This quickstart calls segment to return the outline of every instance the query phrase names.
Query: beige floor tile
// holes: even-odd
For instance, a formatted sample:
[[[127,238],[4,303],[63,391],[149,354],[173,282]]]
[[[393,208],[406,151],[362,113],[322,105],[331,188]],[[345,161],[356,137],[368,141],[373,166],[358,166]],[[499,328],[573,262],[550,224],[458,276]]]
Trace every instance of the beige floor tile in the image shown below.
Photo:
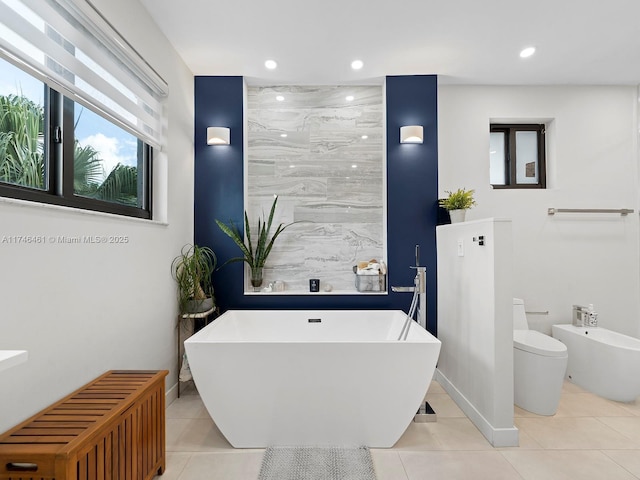
[[[522,408],[521,408],[514,404],[514,417],[538,417],[540,416],[536,414],[528,411]]]
[[[426,399],[434,410],[438,418],[453,417],[466,417],[462,410],[457,405],[446,393],[428,393]]]
[[[490,444],[470,420],[466,418],[439,418],[437,422],[425,424],[439,445],[439,449],[444,450],[482,450],[494,448]]]
[[[427,393],[430,394],[446,394],[446,392],[442,386],[436,381],[434,381],[436,380],[432,381],[430,385]]]
[[[640,397],[633,402],[626,403],[622,402],[612,402],[614,403],[621,408],[625,409],[627,411],[636,416],[640,416]]]
[[[166,418],[165,423],[165,439],[167,453],[178,449],[179,445],[179,438],[185,431],[189,426],[191,419],[178,419]]]
[[[403,435],[393,447],[394,450],[410,451],[427,450],[484,450],[493,448],[468,418],[448,418],[438,418],[437,422],[419,423],[412,422]]]
[[[403,464],[397,451],[382,449],[370,449],[377,480],[408,480]]]
[[[563,395],[565,393],[585,393],[588,391],[581,387],[567,380],[565,380],[563,384],[562,391]]]
[[[189,380],[191,381],[183,382],[182,381],[180,390],[181,399],[184,394],[184,396],[191,395],[199,395],[197,389],[193,380]]]
[[[181,397],[174,400],[166,409],[166,418],[180,419],[189,418],[208,418],[208,413],[199,395],[181,395]]]
[[[607,450],[601,451],[619,465],[640,479],[640,449],[638,450]]]
[[[629,412],[615,403],[591,393],[567,393],[562,395],[560,401],[556,416],[561,417],[584,417],[607,416],[628,416]]]
[[[191,453],[185,452],[167,452],[166,457],[166,468],[163,475],[153,477],[157,480],[177,480],[181,474],[192,455]]]
[[[398,441],[393,447],[394,450],[429,450],[440,449],[441,445],[436,439],[429,426],[434,424],[430,423],[419,423],[411,422],[407,429]]]
[[[631,480],[636,478],[601,452],[592,450],[559,450],[553,451],[531,450],[511,451],[502,451],[503,456],[509,461],[525,480],[600,480],[604,479],[611,480]]]
[[[614,479],[640,478],[640,401],[628,404],[606,400],[589,393],[574,384],[565,381],[559,414],[551,417],[540,416],[514,407],[515,424],[519,429],[520,447],[494,449],[435,380],[429,388],[427,399],[439,415],[436,423],[411,423],[393,449],[371,449],[378,480],[408,480],[430,478],[445,480],[474,478],[544,480],[605,478]],[[204,478],[215,478],[252,480],[257,478],[263,453],[258,449],[233,449],[210,418],[195,388],[187,383],[180,398],[169,405],[166,412],[167,464],[166,474],[156,480],[200,480]]]
[[[586,417],[551,417],[537,418],[521,417],[515,419],[515,423],[519,430],[528,434],[545,449],[630,449],[634,447],[628,438],[594,418]]]
[[[239,451],[235,452],[197,453],[193,454],[178,480],[198,480],[213,479],[236,480],[256,480],[258,477],[263,455],[262,451]]]
[[[431,452],[399,452],[409,480],[440,479],[445,480],[521,480],[522,478],[511,465],[498,451],[471,452],[467,451],[453,452],[433,451]]]
[[[640,448],[640,417],[634,417],[597,417],[598,420],[631,440],[635,444],[635,448]]]
[[[528,450],[533,449],[540,449],[544,448],[529,435],[525,432],[521,430],[518,431],[519,441],[519,445],[515,447],[498,447],[497,450],[515,450],[524,449]]]
[[[172,447],[172,451],[195,452],[207,452],[223,450],[230,451],[234,451],[233,447],[228,442],[214,423],[209,417],[205,419],[192,419],[186,420],[187,424],[175,443]]]

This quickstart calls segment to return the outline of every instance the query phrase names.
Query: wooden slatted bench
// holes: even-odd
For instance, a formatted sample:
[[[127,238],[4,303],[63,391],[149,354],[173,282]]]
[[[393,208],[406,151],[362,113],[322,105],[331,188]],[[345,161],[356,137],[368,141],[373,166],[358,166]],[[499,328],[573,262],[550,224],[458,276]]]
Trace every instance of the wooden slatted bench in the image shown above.
[[[157,474],[163,474],[165,467],[165,393],[164,382],[168,371],[110,371],[0,436],[0,480],[149,480]]]

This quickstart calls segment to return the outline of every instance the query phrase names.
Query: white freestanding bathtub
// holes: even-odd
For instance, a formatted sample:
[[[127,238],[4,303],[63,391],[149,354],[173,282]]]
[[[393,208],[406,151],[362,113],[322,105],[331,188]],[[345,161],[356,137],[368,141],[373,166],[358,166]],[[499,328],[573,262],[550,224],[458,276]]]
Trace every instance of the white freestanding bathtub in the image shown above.
[[[235,448],[314,445],[392,447],[412,420],[423,400],[433,376],[441,345],[440,341],[413,321],[406,341],[397,341],[407,315],[401,311],[228,311],[184,342],[194,380],[206,408],[223,435]]]
[[[640,394],[640,343],[639,339],[598,327],[577,327],[568,324],[552,325],[552,335],[561,341],[567,346],[568,354],[568,364],[566,372],[566,378],[578,385],[598,395],[612,400],[624,402],[634,401]]]

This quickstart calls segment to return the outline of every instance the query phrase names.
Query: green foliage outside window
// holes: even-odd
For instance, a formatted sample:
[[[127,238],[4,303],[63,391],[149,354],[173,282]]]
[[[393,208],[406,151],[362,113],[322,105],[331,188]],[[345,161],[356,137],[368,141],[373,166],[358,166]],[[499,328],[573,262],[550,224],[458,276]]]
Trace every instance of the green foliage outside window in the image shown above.
[[[38,189],[47,189],[44,142],[44,108],[22,95],[0,95],[0,182]],[[81,146],[76,139],[74,145],[74,193],[80,196],[135,206],[138,204],[138,191],[137,168],[118,163],[103,181],[102,160],[99,152],[90,146]]]

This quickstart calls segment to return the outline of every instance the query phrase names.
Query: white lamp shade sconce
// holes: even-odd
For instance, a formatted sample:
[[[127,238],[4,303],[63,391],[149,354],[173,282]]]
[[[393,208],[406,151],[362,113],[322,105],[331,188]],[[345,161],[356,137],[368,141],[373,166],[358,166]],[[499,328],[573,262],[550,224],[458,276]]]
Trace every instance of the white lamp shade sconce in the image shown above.
[[[400,129],[400,143],[410,143],[423,144],[423,126],[419,125],[411,125],[409,126],[402,126]]]
[[[207,127],[207,145],[230,145],[230,129],[227,127]]]

